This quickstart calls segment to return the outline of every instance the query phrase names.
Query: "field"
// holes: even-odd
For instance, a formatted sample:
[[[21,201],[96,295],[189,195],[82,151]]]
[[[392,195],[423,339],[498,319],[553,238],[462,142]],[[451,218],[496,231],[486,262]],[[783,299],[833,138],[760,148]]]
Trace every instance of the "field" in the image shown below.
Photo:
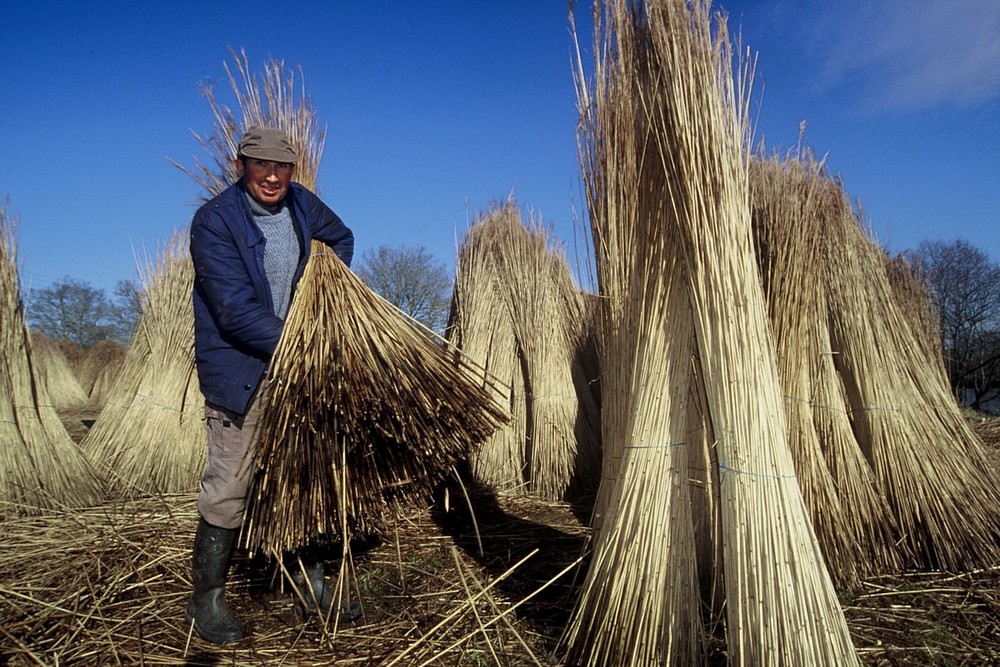
[[[318,621],[300,622],[293,613],[291,598],[272,585],[272,569],[262,558],[238,553],[228,599],[249,630],[249,638],[223,648],[206,643],[193,634],[183,615],[190,584],[190,546],[197,517],[194,493],[116,502],[103,507],[4,521],[0,563],[0,664],[361,665],[557,665],[559,633],[572,612],[573,587],[587,547],[586,507],[508,496],[452,483],[423,506],[398,514],[380,537],[352,545],[351,586],[363,605],[363,619],[348,626],[323,628]],[[973,572],[908,572],[867,580],[860,590],[840,593],[843,608],[862,662],[867,665],[979,665],[1000,663],[1000,566]],[[968,417],[987,445],[996,471],[1000,456],[1000,420]],[[708,664],[725,664],[725,649],[721,635],[707,638]],[[63,414],[68,429],[79,439],[86,410]],[[333,558],[327,567],[335,573],[340,559]]]

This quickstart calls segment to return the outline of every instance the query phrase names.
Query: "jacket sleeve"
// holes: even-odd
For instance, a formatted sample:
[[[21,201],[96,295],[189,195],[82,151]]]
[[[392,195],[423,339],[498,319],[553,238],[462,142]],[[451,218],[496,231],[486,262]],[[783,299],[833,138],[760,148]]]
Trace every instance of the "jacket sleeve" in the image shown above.
[[[332,248],[337,256],[349,267],[353,259],[354,245],[354,236],[352,230],[317,196],[309,191],[307,198],[308,222],[312,237],[324,243]]]
[[[253,248],[247,247],[246,239],[237,238],[219,214],[208,211],[195,216],[191,227],[190,248],[195,270],[195,289],[199,291],[222,337],[245,352],[268,359],[273,354],[281,334],[283,323],[260,298],[246,263],[253,260]]]

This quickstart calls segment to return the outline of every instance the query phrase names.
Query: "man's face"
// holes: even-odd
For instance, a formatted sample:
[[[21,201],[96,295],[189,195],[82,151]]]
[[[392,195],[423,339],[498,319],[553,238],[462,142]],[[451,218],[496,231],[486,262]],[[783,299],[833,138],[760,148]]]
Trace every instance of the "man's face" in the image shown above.
[[[247,191],[260,205],[270,210],[275,210],[284,198],[288,190],[294,174],[295,165],[291,163],[275,162],[256,158],[246,157],[236,161],[236,168]]]

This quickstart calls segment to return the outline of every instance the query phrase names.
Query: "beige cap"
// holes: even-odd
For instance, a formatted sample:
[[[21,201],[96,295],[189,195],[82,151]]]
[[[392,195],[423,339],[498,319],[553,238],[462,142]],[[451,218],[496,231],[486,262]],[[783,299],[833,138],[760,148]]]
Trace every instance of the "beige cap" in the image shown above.
[[[242,156],[284,163],[297,163],[298,155],[288,140],[287,136],[283,131],[273,128],[253,126],[245,130],[238,147],[238,154]]]

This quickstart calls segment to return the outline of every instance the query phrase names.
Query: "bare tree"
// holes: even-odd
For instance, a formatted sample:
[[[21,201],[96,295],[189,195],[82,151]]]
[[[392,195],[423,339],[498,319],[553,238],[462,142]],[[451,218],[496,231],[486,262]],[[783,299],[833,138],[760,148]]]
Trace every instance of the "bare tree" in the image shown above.
[[[115,289],[116,300],[109,299],[103,289],[94,288],[89,283],[71,278],[67,276],[50,286],[33,292],[30,296],[27,312],[29,326],[56,341],[67,341],[85,350],[102,341],[110,339],[125,345],[129,343],[141,313],[141,302],[139,290],[132,281],[119,281]]]
[[[959,399],[975,408],[996,397],[1000,391],[1000,265],[994,262],[982,251],[963,239],[951,241],[924,241],[914,250],[905,253],[915,271],[927,284],[940,314],[942,342],[946,365],[952,387]]]
[[[375,249],[365,251],[356,272],[372,290],[397,307],[435,332],[441,333],[447,321],[453,277],[444,263],[436,260],[422,247],[391,247],[383,245]]]

